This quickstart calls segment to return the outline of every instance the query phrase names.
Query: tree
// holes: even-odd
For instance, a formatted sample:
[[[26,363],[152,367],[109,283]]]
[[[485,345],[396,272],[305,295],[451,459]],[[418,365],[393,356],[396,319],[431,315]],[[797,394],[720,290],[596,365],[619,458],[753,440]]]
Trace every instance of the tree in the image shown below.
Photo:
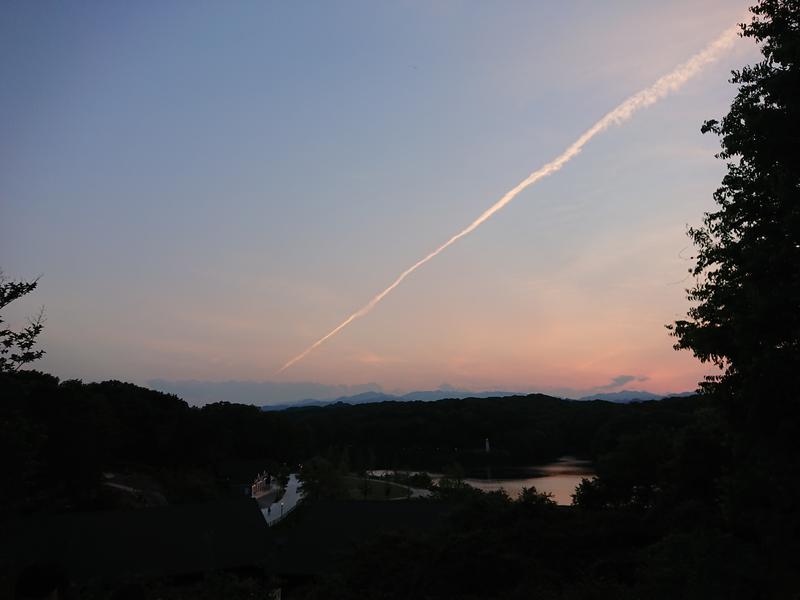
[[[727,161],[727,172],[714,196],[718,209],[704,215],[703,225],[688,231],[698,251],[693,271],[697,284],[686,292],[693,303],[686,318],[668,326],[678,341],[674,348],[691,350],[702,362],[710,362],[721,368],[721,375],[710,377],[700,386],[722,400],[731,422],[762,436],[785,420],[796,429],[800,376],[800,92],[800,3],[796,0],[764,0],[750,10],[754,14],[751,23],[742,25],[742,35],[760,43],[763,61],[733,72],[731,82],[740,86],[728,114],[720,120],[706,121],[701,130],[721,136],[721,151],[716,157]]]
[[[341,472],[327,459],[320,457],[314,457],[304,463],[300,473],[299,478],[303,485],[304,498],[313,501],[321,499],[338,499],[345,498],[349,495],[345,479],[345,474]]]
[[[556,502],[553,499],[553,494],[548,492],[538,492],[534,485],[530,487],[523,487],[517,501],[520,506],[533,507],[549,507],[556,506]]]
[[[40,349],[35,349],[37,338],[43,330],[44,318],[44,309],[42,308],[36,316],[30,319],[27,326],[16,332],[3,326],[4,320],[0,316],[0,372],[11,372],[19,370],[22,366],[40,358],[45,352]],[[31,281],[17,281],[9,280],[0,270],[0,311],[12,302],[32,292],[38,286],[38,278]]]

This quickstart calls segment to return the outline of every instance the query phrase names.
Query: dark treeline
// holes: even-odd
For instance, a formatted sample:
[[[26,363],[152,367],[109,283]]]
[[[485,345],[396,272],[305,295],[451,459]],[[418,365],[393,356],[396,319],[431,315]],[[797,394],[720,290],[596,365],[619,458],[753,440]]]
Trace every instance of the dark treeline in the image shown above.
[[[757,495],[739,493],[743,484],[764,481],[737,454],[738,443],[714,399],[698,397],[629,404],[566,401],[544,396],[322,407],[268,413],[251,406],[223,403],[193,408],[174,396],[119,382],[83,384],[29,371],[0,375],[3,402],[0,408],[3,506],[5,516],[115,507],[103,484],[103,471],[144,473],[161,484],[171,504],[230,492],[221,465],[233,462],[256,464],[303,461],[314,455],[348,456],[356,471],[382,459],[437,464],[480,457],[485,436],[501,456],[522,462],[542,460],[570,450],[594,459],[599,478],[579,486],[574,509],[559,507],[533,492],[514,502],[502,494],[486,494],[460,486],[439,492],[456,509],[441,529],[424,535],[388,534],[373,540],[347,558],[338,574],[312,581],[295,591],[298,598],[400,598],[423,594],[432,598],[469,597],[638,598],[779,597],[793,582],[791,541],[797,526],[795,508],[783,505],[796,495],[779,486],[792,476],[773,477],[789,460],[776,462],[766,473],[779,488],[761,487]],[[460,449],[456,455],[440,451],[444,442]]]
[[[649,428],[670,430],[681,427],[692,420],[699,405],[696,399],[680,399],[624,405],[601,402],[577,402],[536,394],[527,396],[481,399],[473,398],[444,400],[433,402],[389,402],[361,405],[337,405],[320,408],[290,409],[282,416],[303,432],[311,443],[305,454],[318,454],[329,449],[346,450],[351,465],[357,469],[380,467],[388,468],[440,470],[455,462],[465,467],[492,465],[528,465],[567,454],[594,458],[609,451],[622,434]],[[491,451],[487,456],[484,441],[490,439]]]
[[[76,381],[59,382],[55,377],[32,371],[0,374],[0,387],[4,399],[0,407],[0,436],[3,485],[3,507],[17,511],[97,508],[108,501],[101,494],[102,472],[124,471],[143,472],[169,488],[176,497],[213,494],[216,490],[207,482],[214,474],[213,466],[221,461],[270,456],[271,449],[283,447],[292,452],[293,431],[278,414],[274,419],[261,420],[261,411],[254,407],[229,404],[210,406],[203,409],[192,408],[177,397],[116,381],[86,384]],[[194,486],[186,475],[191,472],[200,477]]]
[[[601,402],[576,402],[539,395],[520,397],[344,405],[265,412],[256,407],[223,402],[195,408],[176,397],[118,381],[85,384],[31,371],[0,374],[3,401],[0,408],[3,507],[24,511],[95,507],[104,500],[97,495],[103,472],[143,472],[162,484],[172,502],[223,492],[231,476],[227,466],[241,462],[237,483],[244,483],[260,468],[299,464],[314,456],[347,457],[348,466],[355,471],[371,468],[446,470],[455,463],[464,466],[531,464],[569,453],[600,460],[600,467],[611,462],[617,448],[634,448],[634,459],[650,460],[672,446],[677,433],[696,421],[703,402],[695,397],[624,405]],[[490,438],[492,452],[485,454],[484,439]]]

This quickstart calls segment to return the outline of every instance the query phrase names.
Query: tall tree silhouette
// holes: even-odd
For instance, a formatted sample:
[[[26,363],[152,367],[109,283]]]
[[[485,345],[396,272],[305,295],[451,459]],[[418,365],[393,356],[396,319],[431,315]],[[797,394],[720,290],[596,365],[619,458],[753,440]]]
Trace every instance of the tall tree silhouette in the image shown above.
[[[35,348],[37,340],[43,329],[44,319],[44,312],[42,308],[37,315],[30,319],[27,326],[16,332],[3,326],[4,320],[0,316],[0,372],[8,372],[17,370],[24,365],[40,358],[44,354],[44,350]],[[32,292],[38,286],[38,279],[31,281],[19,281],[9,280],[0,270],[0,311],[12,302]]]
[[[742,35],[758,41],[764,60],[733,72],[731,82],[740,86],[728,114],[719,121],[710,119],[701,130],[720,135],[722,151],[716,157],[727,161],[727,173],[714,196],[718,210],[705,214],[702,226],[688,231],[698,251],[693,272],[697,282],[687,297],[696,304],[688,311],[688,317],[669,326],[677,340],[676,349],[690,349],[701,361],[715,363],[723,372],[700,385],[724,401],[725,410],[733,422],[752,433],[766,433],[787,417],[796,428],[798,390],[800,386],[800,3],[796,0],[765,0],[751,9],[753,21],[742,26]]]

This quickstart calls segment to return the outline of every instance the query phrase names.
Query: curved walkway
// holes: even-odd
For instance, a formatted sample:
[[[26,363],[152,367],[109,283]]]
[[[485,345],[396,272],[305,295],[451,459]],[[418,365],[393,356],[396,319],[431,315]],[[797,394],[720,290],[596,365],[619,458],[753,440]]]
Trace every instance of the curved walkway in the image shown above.
[[[426,489],[413,487],[386,479],[381,479],[369,478],[368,481],[386,484],[403,489],[407,495],[403,497],[392,499],[395,500],[403,500],[408,498],[412,499],[417,498],[426,498],[432,496],[432,492]]]
[[[267,507],[261,509],[262,514],[267,522],[267,524],[271,526],[279,521],[290,513],[297,505],[302,496],[302,485],[297,478],[297,474],[291,474],[283,496],[280,501],[273,503]]]

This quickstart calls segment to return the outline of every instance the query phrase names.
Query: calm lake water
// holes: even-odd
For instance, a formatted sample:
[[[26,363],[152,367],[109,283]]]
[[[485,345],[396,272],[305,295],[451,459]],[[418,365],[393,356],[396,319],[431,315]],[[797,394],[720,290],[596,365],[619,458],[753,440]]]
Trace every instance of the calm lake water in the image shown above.
[[[468,471],[464,482],[476,488],[486,491],[504,490],[511,498],[517,498],[524,488],[536,487],[536,491],[550,493],[558,504],[569,505],[572,501],[571,496],[583,478],[593,478],[595,474],[589,461],[581,460],[567,455],[547,464],[526,467],[505,467]],[[436,481],[444,475],[439,473],[428,473]],[[389,471],[375,470],[374,475],[381,475]]]
[[[571,496],[582,479],[595,477],[594,472],[589,461],[580,460],[573,457],[564,456],[553,462],[537,466],[494,469],[477,472],[468,472],[464,481],[472,486],[485,491],[494,491],[502,489],[512,498],[517,498],[524,488],[535,487],[537,491],[553,494],[553,498],[559,505],[569,505],[572,501]]]

